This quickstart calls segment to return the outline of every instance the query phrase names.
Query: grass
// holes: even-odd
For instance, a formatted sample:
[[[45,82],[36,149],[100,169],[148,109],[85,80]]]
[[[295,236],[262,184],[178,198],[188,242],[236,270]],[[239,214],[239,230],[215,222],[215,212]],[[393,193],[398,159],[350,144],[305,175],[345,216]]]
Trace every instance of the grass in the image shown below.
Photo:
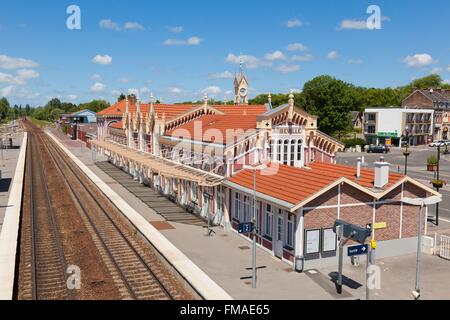
[[[28,117],[27,119],[40,128],[44,127],[42,126],[50,125],[51,123],[47,121],[41,120],[36,119],[31,117]]]

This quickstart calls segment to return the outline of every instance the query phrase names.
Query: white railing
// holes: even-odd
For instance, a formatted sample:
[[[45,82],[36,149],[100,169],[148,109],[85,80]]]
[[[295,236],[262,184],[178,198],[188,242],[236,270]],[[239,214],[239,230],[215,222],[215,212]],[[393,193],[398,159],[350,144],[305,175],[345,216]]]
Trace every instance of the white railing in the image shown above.
[[[440,237],[440,243],[439,256],[445,259],[446,259],[450,260],[450,236],[442,235]]]

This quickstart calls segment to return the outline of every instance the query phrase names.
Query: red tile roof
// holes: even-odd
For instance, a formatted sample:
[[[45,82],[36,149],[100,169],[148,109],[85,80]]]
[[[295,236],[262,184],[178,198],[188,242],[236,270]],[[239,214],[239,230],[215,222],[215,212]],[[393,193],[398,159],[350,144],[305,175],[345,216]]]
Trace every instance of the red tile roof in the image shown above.
[[[245,114],[248,115],[259,115],[265,113],[267,110],[265,105],[214,105],[213,107],[229,115],[241,115]]]
[[[121,100],[121,101],[114,104],[109,107],[104,109],[97,113],[97,116],[101,116],[114,115],[119,116],[125,113],[125,100]]]
[[[227,144],[232,143],[237,139],[241,138],[256,130],[256,115],[205,115],[165,133],[170,136],[199,141],[220,143],[221,144]]]
[[[293,204],[297,204],[309,198],[334,182],[342,178],[346,178],[365,188],[372,188],[374,179],[374,171],[369,169],[361,169],[361,177],[357,181],[355,177],[356,171],[356,167],[352,167],[334,164],[314,162],[307,168],[298,168],[280,164],[267,164],[267,168],[257,172],[257,191],[271,197],[285,201]],[[229,177],[228,181],[249,189],[253,189],[253,170],[243,170],[230,178]],[[386,190],[404,177],[403,175],[390,173],[389,178],[389,183],[383,188]]]
[[[123,122],[121,121],[119,122],[113,123],[110,127],[118,129],[123,129]]]
[[[265,105],[213,105],[213,107],[226,114],[231,115],[258,115],[267,111]],[[187,104],[154,104],[154,109],[160,118],[164,114],[167,119],[173,118],[187,112],[192,109],[199,107],[199,105]],[[98,116],[113,115],[115,116],[124,114],[126,109],[126,100],[124,99],[97,113]],[[150,112],[150,104],[141,104],[140,109],[144,116]],[[134,100],[129,100],[129,112],[133,114],[136,112],[137,108]]]

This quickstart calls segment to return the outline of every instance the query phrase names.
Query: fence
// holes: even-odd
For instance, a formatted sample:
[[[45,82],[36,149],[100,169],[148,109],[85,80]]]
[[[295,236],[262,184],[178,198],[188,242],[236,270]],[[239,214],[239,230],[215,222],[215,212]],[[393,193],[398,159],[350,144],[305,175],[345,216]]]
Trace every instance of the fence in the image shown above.
[[[441,234],[440,239],[439,256],[445,259],[446,259],[450,260],[450,236],[442,235]]]

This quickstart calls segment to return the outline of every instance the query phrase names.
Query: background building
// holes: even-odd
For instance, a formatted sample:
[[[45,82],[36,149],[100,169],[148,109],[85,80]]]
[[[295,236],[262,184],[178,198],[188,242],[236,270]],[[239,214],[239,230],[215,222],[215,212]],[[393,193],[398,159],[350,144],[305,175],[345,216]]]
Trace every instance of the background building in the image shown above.
[[[433,132],[433,115],[434,111],[431,109],[411,109],[388,107],[383,108],[366,108],[364,114],[364,134],[368,144],[389,144],[397,146],[401,146],[401,141],[406,129],[409,131],[409,145],[421,145],[426,144],[432,140]]]
[[[450,138],[449,134],[448,134],[450,126],[450,89],[431,88],[429,89],[418,89],[402,101],[402,107],[409,109],[429,109],[434,110],[434,118],[433,139],[434,141],[441,140],[446,140]]]

